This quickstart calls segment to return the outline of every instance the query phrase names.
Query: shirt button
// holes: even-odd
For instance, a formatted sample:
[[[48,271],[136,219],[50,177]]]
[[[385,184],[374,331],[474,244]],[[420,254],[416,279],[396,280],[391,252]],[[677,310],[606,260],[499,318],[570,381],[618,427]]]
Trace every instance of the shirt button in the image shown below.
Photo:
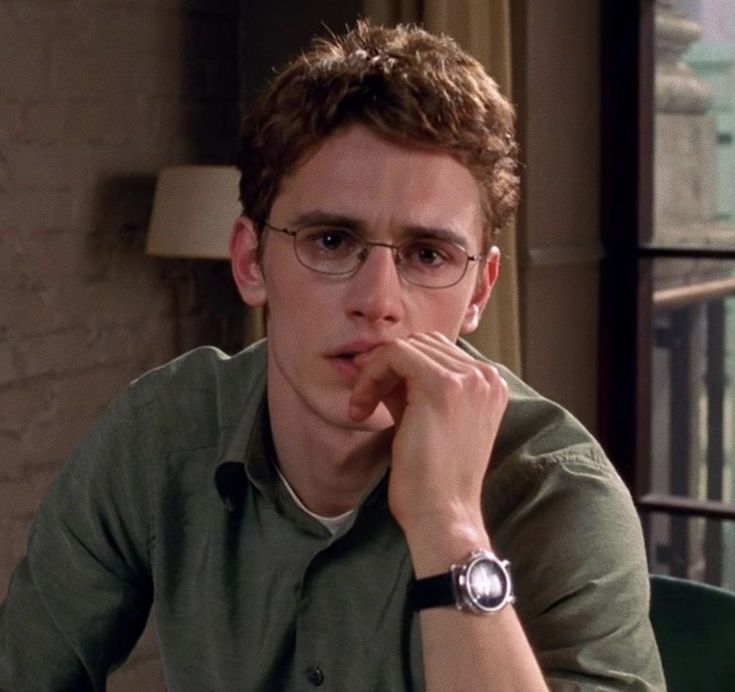
[[[323,684],[324,680],[324,675],[322,670],[317,665],[308,669],[307,673],[307,677],[310,683],[315,686],[319,686]]]

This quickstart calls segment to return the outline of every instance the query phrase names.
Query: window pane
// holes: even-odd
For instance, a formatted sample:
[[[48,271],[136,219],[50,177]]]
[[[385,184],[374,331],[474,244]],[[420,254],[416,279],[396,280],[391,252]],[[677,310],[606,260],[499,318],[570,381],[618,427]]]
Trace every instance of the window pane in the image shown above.
[[[735,263],[718,260],[657,260],[654,265],[654,294],[652,318],[651,407],[651,466],[650,492],[735,503],[735,396],[733,391],[735,379]]]
[[[660,513],[653,513],[643,519],[651,573],[663,574],[702,581],[735,591],[735,522],[676,516]]]
[[[655,66],[654,223],[652,242],[653,246],[670,246],[735,247],[735,16],[732,0],[659,0],[656,4]]]

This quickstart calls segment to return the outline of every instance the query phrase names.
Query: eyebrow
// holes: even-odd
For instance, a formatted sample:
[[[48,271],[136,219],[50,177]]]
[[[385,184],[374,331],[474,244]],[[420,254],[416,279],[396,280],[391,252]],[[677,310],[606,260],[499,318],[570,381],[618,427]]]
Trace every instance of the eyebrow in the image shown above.
[[[419,226],[410,226],[402,228],[407,240],[429,238],[447,241],[455,244],[462,248],[470,255],[468,240],[466,237],[450,229],[433,227]]]
[[[355,218],[340,214],[333,213],[318,209],[313,211],[304,212],[291,219],[290,225],[296,228],[312,225],[319,225],[321,224],[339,226],[358,231],[364,231],[365,227],[364,223]]]
[[[362,221],[353,217],[317,209],[301,213],[291,219],[290,226],[297,229],[306,226],[323,224],[333,226],[338,226],[349,229],[366,236],[366,224]],[[418,225],[401,226],[402,243],[409,240],[432,238],[451,242],[461,247],[470,254],[468,239],[463,234],[448,228]]]

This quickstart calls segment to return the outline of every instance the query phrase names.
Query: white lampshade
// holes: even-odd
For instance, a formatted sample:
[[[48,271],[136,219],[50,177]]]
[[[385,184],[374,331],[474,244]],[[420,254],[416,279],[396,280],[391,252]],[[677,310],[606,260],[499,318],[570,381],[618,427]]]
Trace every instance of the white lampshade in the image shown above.
[[[159,256],[214,259],[227,259],[229,255],[229,240],[234,221],[241,213],[241,207],[238,201],[239,172],[235,167],[186,165],[163,168],[158,177],[150,225],[146,245],[146,253]]]

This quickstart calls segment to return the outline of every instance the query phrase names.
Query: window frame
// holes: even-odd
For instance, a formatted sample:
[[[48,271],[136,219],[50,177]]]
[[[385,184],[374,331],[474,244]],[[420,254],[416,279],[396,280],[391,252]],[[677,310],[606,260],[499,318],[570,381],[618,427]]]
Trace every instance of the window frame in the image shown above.
[[[677,517],[701,517],[718,520],[735,520],[735,506],[716,501],[649,492],[651,471],[651,362],[653,301],[653,262],[665,258],[688,258],[735,259],[735,248],[683,248],[658,246],[650,242],[653,236],[654,174],[653,149],[654,140],[655,0],[638,0],[622,3],[615,0],[601,0],[601,237],[605,251],[601,275],[600,308],[599,437],[632,493],[635,503],[644,517],[655,512]]]

